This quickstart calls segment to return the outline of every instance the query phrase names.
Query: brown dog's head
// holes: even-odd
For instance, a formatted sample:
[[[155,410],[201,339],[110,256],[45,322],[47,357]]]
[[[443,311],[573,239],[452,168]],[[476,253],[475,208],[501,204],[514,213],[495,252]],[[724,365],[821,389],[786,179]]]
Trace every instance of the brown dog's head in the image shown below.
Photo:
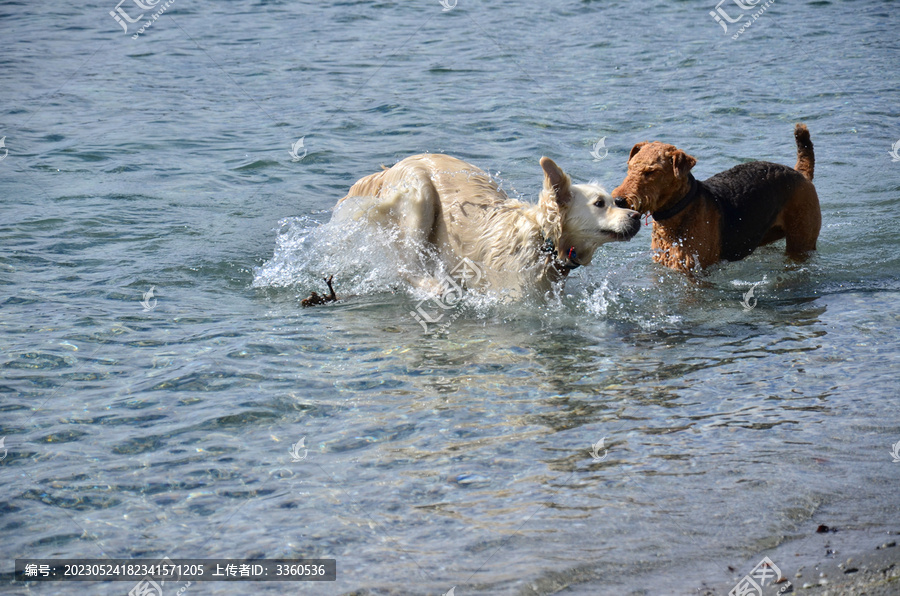
[[[690,171],[696,163],[696,159],[671,145],[659,142],[639,142],[632,148],[628,162],[628,169],[625,179],[611,194],[616,200],[617,205],[629,207],[642,213],[650,213],[661,209],[684,196],[690,189]]]

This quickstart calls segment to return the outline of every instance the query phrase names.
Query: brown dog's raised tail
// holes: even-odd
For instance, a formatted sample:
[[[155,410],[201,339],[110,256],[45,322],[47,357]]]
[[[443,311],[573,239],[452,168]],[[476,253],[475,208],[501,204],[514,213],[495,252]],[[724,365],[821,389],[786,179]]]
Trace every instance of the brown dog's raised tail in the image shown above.
[[[805,124],[799,123],[795,126],[795,137],[797,146],[798,156],[797,163],[794,169],[799,172],[810,181],[813,181],[815,160],[813,146],[808,128]]]

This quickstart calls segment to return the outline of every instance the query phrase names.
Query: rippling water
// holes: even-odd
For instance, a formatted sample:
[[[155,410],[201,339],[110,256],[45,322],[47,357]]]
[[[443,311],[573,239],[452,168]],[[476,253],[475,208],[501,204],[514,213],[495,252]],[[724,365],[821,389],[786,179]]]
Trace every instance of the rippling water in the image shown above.
[[[3,2],[2,113],[0,256],[0,431],[7,454],[0,464],[1,571],[8,580],[15,558],[85,557],[336,558],[339,580],[330,584],[199,583],[187,594],[446,594],[527,594],[688,593],[702,583],[737,578],[779,544],[810,542],[820,522],[868,533],[896,527],[898,465],[891,465],[890,446],[900,439],[898,198],[900,167],[888,153],[896,138],[897,13],[891,3],[777,2],[734,41],[708,14],[714,2],[460,2],[446,12],[437,1],[389,2],[178,1],[136,41],[108,15],[116,3],[90,0],[79,5]],[[326,227],[331,207],[356,179],[418,151],[447,151],[490,171],[510,194],[534,201],[541,182],[539,156],[550,155],[579,182],[595,177],[610,190],[622,179],[630,145],[649,138],[673,142],[698,158],[699,179],[751,158],[794,164],[793,122],[812,130],[824,224],[818,254],[803,266],[787,263],[776,245],[741,262],[717,268],[699,285],[650,263],[647,227],[632,242],[605,246],[591,267],[577,270],[559,302],[504,304],[467,296],[444,333],[426,334],[410,314],[420,297],[401,284],[393,257],[375,239]],[[15,594],[126,594],[127,584],[19,583],[8,589]],[[298,302],[329,273],[349,300],[304,311]],[[295,463],[288,451],[303,437],[307,458]],[[589,152],[602,137],[610,153],[596,162]],[[294,162],[288,150],[302,137],[306,156]],[[758,303],[748,312],[740,301],[752,286]]]

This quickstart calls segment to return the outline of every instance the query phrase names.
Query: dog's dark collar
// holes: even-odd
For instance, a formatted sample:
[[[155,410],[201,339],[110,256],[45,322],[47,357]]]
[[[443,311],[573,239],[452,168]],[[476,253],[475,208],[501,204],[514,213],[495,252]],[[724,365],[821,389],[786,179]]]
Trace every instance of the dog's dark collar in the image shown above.
[[[555,244],[551,238],[545,238],[544,243],[541,248],[541,252],[546,254],[550,257],[554,258],[554,263],[557,268],[567,273],[581,266],[577,259],[577,254],[575,248],[571,247],[568,252],[565,260],[560,259]]]
[[[699,184],[693,176],[689,173],[690,184],[690,188],[686,195],[673,205],[667,208],[652,212],[652,215],[655,221],[662,221],[671,218],[680,213],[689,206],[692,201],[697,197],[699,189]]]

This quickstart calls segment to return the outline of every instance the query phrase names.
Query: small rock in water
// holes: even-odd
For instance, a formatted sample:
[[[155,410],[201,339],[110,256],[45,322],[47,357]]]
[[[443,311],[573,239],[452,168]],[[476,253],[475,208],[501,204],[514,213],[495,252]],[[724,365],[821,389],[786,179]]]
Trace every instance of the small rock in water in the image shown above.
[[[828,526],[823,524],[824,525],[819,525],[816,530],[816,533],[820,533],[837,532],[837,528],[832,528]]]

